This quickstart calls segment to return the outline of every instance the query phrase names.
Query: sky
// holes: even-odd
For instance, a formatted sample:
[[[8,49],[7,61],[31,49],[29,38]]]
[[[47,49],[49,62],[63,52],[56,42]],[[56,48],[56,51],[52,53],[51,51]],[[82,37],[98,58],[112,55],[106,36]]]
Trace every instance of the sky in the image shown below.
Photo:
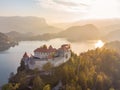
[[[0,16],[32,16],[43,17],[49,22],[67,22],[76,21],[84,19],[98,19],[115,18],[120,18],[120,0],[0,0]]]

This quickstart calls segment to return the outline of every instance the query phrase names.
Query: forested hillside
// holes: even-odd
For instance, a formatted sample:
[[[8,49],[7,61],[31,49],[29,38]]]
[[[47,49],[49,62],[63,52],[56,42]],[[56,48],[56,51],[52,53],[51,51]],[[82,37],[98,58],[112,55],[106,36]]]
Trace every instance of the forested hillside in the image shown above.
[[[17,43],[17,42],[12,40],[11,38],[4,34],[0,32],[0,51],[3,51],[9,49],[11,47],[16,45]]]
[[[32,71],[30,70],[26,70],[23,62],[21,62],[21,66],[18,69],[18,71],[16,75],[12,75],[9,81],[9,84],[4,85],[2,90],[12,90],[13,87],[14,89],[15,90],[52,90],[59,82],[63,83],[61,84],[61,88],[58,90],[120,90],[120,76],[119,78],[120,72],[120,55],[116,52],[115,51],[103,48],[100,49],[92,50],[82,53],[79,56],[75,54],[72,51],[72,56],[68,62],[60,66],[55,68],[49,63],[46,64],[43,69],[44,71],[40,72],[36,69]],[[8,88],[10,89],[5,89]]]

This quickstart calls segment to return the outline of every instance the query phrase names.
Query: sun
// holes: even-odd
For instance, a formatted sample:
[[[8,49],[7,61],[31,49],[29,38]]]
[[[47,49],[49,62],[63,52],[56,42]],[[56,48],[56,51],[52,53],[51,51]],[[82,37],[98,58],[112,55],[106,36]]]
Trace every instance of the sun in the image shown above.
[[[95,48],[100,48],[104,46],[104,42],[102,40],[98,40],[96,44],[95,42]]]

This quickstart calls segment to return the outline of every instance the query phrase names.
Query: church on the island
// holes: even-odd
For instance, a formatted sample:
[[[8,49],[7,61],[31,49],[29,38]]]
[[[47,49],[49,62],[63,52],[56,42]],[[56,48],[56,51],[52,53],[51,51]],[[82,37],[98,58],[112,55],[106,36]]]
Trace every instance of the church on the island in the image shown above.
[[[69,60],[71,56],[70,45],[68,44],[63,44],[65,45],[61,45],[61,47],[57,49],[52,47],[51,44],[48,48],[46,45],[41,46],[41,47],[34,50],[34,55],[28,55],[25,51],[25,55],[24,53],[22,60],[24,61],[26,67],[29,67],[27,68],[34,70],[32,69],[39,68],[37,69],[42,70],[42,68],[45,64],[49,62],[55,67],[60,65],[64,63]]]

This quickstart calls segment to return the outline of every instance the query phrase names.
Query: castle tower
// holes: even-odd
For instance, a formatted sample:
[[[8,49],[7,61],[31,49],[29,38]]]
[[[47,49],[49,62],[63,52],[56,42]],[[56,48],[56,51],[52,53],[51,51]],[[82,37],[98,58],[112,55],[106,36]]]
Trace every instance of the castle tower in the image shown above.
[[[28,65],[29,57],[29,55],[25,52],[22,59],[24,61],[25,65]]]

